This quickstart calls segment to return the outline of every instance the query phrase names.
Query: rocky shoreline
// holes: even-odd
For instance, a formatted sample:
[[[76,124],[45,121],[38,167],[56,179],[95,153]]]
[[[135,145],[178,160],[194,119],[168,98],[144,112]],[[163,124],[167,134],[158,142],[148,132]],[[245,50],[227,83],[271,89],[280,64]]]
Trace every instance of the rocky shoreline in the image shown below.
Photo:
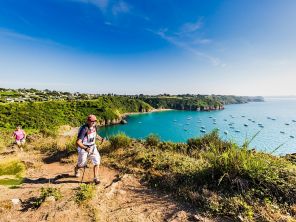
[[[162,108],[158,109],[153,109],[148,111],[144,110],[141,112],[133,112],[125,113],[120,115],[119,118],[110,120],[99,120],[98,125],[101,126],[106,126],[122,124],[127,124],[127,122],[126,118],[130,115],[138,115],[143,114],[156,112],[160,112],[176,110],[177,109],[171,109]],[[220,110],[224,110],[224,106],[219,106],[217,107],[211,106],[207,107],[199,108],[195,110],[187,110],[190,111],[209,111]]]
[[[119,118],[110,120],[99,120],[98,123],[99,126],[107,126],[111,125],[126,124],[127,122],[126,118],[130,115],[136,115],[155,112],[160,112],[174,110],[172,109],[153,109],[148,111],[145,110],[141,112],[132,112],[121,114]]]

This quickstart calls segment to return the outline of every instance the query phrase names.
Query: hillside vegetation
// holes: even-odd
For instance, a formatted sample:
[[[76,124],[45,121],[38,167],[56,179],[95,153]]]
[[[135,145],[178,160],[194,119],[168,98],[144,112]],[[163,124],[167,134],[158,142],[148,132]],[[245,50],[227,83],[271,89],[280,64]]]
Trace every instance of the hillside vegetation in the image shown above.
[[[126,172],[131,172],[142,176],[143,180],[148,182],[150,186],[172,194],[207,214],[224,216],[232,218],[232,221],[295,221],[296,213],[296,165],[280,157],[276,157],[263,153],[250,151],[246,145],[242,147],[230,142],[226,142],[220,139],[217,130],[202,137],[189,139],[187,143],[159,142],[156,136],[151,135],[144,141],[132,142],[121,134],[110,139],[110,147],[105,147],[102,151],[103,156],[107,156],[104,161],[108,165]]]
[[[0,104],[0,127],[5,128],[13,128],[19,124],[26,128],[41,129],[54,128],[63,125],[68,125],[77,126],[85,121],[86,116],[91,113],[97,115],[100,123],[105,124],[111,123],[112,121],[120,119],[121,114],[131,112],[145,112],[151,110],[151,106],[140,100],[134,99],[130,99],[126,97],[101,97],[95,100],[73,101],[59,101],[37,102],[14,103],[4,104]]]
[[[199,110],[204,111],[210,110],[223,109],[225,104],[237,104],[251,102],[255,101],[256,102],[261,102],[265,100],[261,97],[254,97],[232,96],[208,95],[188,95],[168,96],[170,95],[164,96],[143,96],[136,97],[141,99],[152,106],[156,108],[167,108],[181,110]]]
[[[250,101],[262,101],[261,98],[228,96],[184,95],[173,96],[169,95],[147,96],[142,95],[136,96],[128,96],[108,95],[104,96],[81,94],[75,95],[80,99],[74,100],[70,99],[74,96],[70,93],[63,93],[49,90],[41,91],[32,89],[28,90],[10,90],[0,89],[0,96],[2,99],[13,98],[17,101],[24,101],[22,102],[7,102],[0,104],[0,128],[5,129],[12,129],[17,125],[21,125],[25,128],[34,129],[52,129],[64,125],[78,126],[85,121],[85,117],[91,113],[97,115],[100,125],[106,125],[119,123],[121,119],[122,114],[132,112],[147,112],[153,109],[166,108],[181,110],[205,110],[224,109],[223,104],[236,103],[242,103]],[[51,101],[45,101],[33,102],[31,99],[37,100],[42,100],[51,99]],[[88,100],[82,98],[93,98]]]

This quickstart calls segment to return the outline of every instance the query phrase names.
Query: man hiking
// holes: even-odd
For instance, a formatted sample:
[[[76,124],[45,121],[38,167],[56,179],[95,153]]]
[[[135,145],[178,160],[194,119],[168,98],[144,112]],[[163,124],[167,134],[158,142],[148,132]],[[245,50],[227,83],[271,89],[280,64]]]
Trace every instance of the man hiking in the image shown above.
[[[97,134],[97,129],[96,125],[97,119],[95,115],[89,115],[87,118],[87,123],[81,126],[79,130],[77,139],[76,143],[78,147],[78,162],[76,166],[75,167],[75,176],[79,178],[79,168],[81,168],[86,167],[88,156],[92,161],[94,166],[93,170],[94,174],[94,182],[95,184],[99,184],[100,182],[98,178],[98,169],[100,162],[100,155],[98,151],[95,143],[95,139],[97,138],[101,140],[103,143],[104,139]]]
[[[23,147],[25,144],[26,135],[25,131],[21,129],[21,126],[17,126],[15,131],[13,132],[12,137],[16,138],[15,139],[15,142],[20,150],[23,151]]]

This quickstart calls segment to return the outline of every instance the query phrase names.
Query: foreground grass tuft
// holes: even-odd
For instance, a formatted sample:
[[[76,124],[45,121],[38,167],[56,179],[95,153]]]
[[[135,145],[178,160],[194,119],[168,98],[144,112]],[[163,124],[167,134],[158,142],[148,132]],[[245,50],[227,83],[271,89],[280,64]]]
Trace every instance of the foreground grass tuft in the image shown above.
[[[40,191],[40,196],[33,202],[33,206],[36,208],[40,207],[41,204],[45,201],[47,197],[49,197],[53,196],[55,200],[58,200],[62,198],[62,196],[61,192],[59,188],[49,187],[42,187]]]
[[[20,160],[16,159],[8,159],[0,162],[0,185],[18,185],[22,183],[24,174],[25,174],[25,166]]]
[[[93,198],[95,190],[95,185],[93,184],[81,184],[75,194],[75,200],[77,204],[82,204]]]

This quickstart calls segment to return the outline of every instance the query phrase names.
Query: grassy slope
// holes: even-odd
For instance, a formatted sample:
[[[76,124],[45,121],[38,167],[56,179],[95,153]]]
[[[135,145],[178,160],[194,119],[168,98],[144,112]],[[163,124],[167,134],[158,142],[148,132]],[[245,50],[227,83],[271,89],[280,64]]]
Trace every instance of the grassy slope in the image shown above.
[[[124,148],[118,148],[118,138],[117,140],[111,138],[111,147],[105,148],[102,153],[109,158],[104,162],[122,170],[140,174],[152,186],[174,194],[193,205],[201,209],[207,214],[228,216],[237,220],[242,217],[247,221],[279,221],[280,219],[287,218],[282,221],[293,221],[292,217],[286,216],[289,214],[296,217],[296,165],[281,158],[262,153],[255,153],[248,150],[247,147],[239,147],[235,144],[224,142],[218,138],[217,131],[200,138],[191,140],[186,144],[179,144],[163,142],[152,146],[147,143],[139,142],[131,142],[126,147],[126,140]],[[116,141],[116,146],[112,145]]]

